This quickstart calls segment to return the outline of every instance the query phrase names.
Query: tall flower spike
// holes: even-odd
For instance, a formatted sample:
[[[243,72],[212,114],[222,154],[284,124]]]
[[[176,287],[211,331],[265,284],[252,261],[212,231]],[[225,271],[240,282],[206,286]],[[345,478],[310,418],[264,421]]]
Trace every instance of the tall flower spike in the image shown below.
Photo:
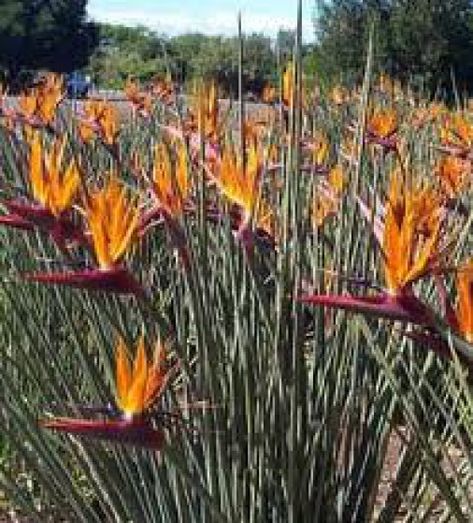
[[[196,123],[198,133],[204,136],[204,138],[213,142],[217,142],[219,131],[219,108],[217,94],[217,88],[215,82],[209,83],[199,83],[195,85],[190,103],[190,111],[193,118]]]
[[[249,236],[251,221],[253,220],[256,230],[260,230],[266,236],[273,237],[273,232],[271,224],[272,218],[272,212],[263,200],[258,201],[260,178],[262,170],[262,150],[255,144],[251,144],[247,151],[245,167],[233,148],[228,146],[224,150],[219,165],[218,175],[214,179],[220,190],[227,199],[238,206],[242,215],[239,227],[238,234],[243,241],[250,240]]]
[[[143,336],[139,342],[135,358],[133,364],[129,361],[125,344],[121,338],[116,349],[116,404],[118,411],[118,419],[92,419],[54,418],[40,421],[43,427],[73,435],[102,440],[156,450],[161,450],[165,444],[166,438],[163,426],[157,426],[153,419],[154,410],[164,418],[166,413],[159,410],[158,403],[166,388],[175,366],[168,366],[166,348],[160,343],[156,343],[153,361],[148,360]],[[100,413],[108,409],[95,409]]]
[[[440,199],[437,193],[429,187],[408,188],[398,173],[394,173],[392,177],[388,199],[386,205],[383,240],[384,268],[385,278],[388,291],[392,294],[398,294],[410,289],[411,284],[431,271],[439,262],[439,246],[444,214]]]
[[[289,62],[286,66],[283,74],[282,83],[282,101],[286,107],[290,107],[292,103],[293,98],[294,86],[294,66],[292,62]]]
[[[294,85],[295,65],[291,60],[286,66],[283,74],[282,81],[282,101],[285,108],[288,109],[291,105],[293,100],[294,92]],[[303,84],[302,97],[301,103],[303,108],[305,108],[307,102],[305,90]]]
[[[415,282],[438,268],[443,254],[439,247],[444,213],[437,195],[429,188],[419,188],[409,187],[400,177],[399,173],[393,173],[388,198],[385,207],[384,226],[380,238],[386,287],[385,291],[369,296],[361,297],[349,296],[313,295],[300,297],[300,302],[345,309],[357,312],[425,325],[431,325],[435,322],[429,308],[414,295],[412,287]]]

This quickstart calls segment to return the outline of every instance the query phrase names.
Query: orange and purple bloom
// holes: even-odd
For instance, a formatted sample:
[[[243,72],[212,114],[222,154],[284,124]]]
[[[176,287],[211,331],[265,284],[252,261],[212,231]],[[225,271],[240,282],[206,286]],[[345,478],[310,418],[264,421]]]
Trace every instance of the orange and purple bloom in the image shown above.
[[[348,295],[317,295],[301,296],[300,301],[304,303],[340,308],[387,318],[394,320],[406,321],[423,325],[429,325],[434,322],[427,306],[414,295],[413,286],[419,279],[439,270],[444,252],[441,248],[442,228],[444,220],[444,210],[436,193],[429,187],[411,187],[402,179],[400,174],[396,172],[392,177],[387,201],[385,205],[384,223],[375,223],[375,233],[381,248],[386,288],[374,295],[359,297]]]
[[[5,215],[0,217],[0,224],[27,230],[38,228],[49,233],[60,249],[66,253],[68,241],[84,241],[80,228],[71,219],[71,207],[78,194],[80,182],[80,174],[75,160],[65,161],[66,138],[61,139],[55,139],[49,149],[45,148],[38,132],[34,132],[30,141],[29,165],[29,179],[32,196],[32,200],[22,199],[5,200],[4,204],[9,212]]]
[[[217,165],[217,171],[213,178],[217,187],[227,200],[236,206],[238,211],[234,225],[237,230],[237,236],[249,251],[253,245],[254,235],[251,227],[254,222],[254,231],[267,242],[274,245],[274,233],[272,225],[273,215],[269,207],[260,196],[260,190],[262,171],[263,166],[261,149],[255,144],[251,144],[246,153],[246,161],[244,166],[242,159],[236,153],[235,149],[229,146],[225,147]]]
[[[41,425],[46,428],[76,436],[96,439],[159,451],[165,446],[166,438],[164,429],[173,424],[173,417],[167,416],[166,412],[159,409],[159,403],[169,383],[170,378],[176,366],[168,364],[168,358],[165,346],[160,343],[156,343],[153,360],[148,359],[144,340],[142,336],[139,342],[133,365],[129,360],[127,347],[121,338],[116,349],[116,383],[115,408],[108,407],[100,409],[89,408],[91,412],[106,413],[108,419],[86,419],[62,417],[41,420]]]
[[[30,274],[25,276],[28,280],[38,282],[65,285],[74,287],[114,292],[124,294],[134,294],[139,297],[143,296],[144,292],[141,286],[122,263],[124,257],[136,238],[140,221],[140,212],[136,198],[127,197],[127,190],[123,184],[118,181],[116,175],[112,174],[103,188],[94,191],[86,196],[85,213],[92,250],[98,265],[96,268],[60,273],[40,273]]]
[[[389,109],[379,109],[374,111],[368,121],[366,132],[366,141],[369,143],[381,146],[385,152],[393,151],[397,149],[397,143],[398,117],[396,111],[391,108]]]
[[[160,217],[166,226],[173,244],[186,267],[188,262],[188,254],[184,234],[179,224],[179,219],[183,214],[186,202],[189,196],[191,185],[189,174],[186,149],[183,143],[179,143],[173,148],[164,143],[158,143],[155,148],[152,182],[152,190],[154,202],[151,209],[144,215],[140,227],[141,235],[145,232],[155,218]]]

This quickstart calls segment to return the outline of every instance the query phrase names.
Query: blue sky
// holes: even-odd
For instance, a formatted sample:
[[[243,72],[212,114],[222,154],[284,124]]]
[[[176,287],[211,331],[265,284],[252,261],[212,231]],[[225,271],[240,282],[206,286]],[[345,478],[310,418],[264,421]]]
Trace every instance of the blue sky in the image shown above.
[[[262,32],[271,36],[275,35],[279,27],[294,28],[296,18],[297,0],[291,0],[106,0],[89,0],[88,7],[89,15],[97,21],[133,25],[142,24],[161,32],[173,35],[188,31],[197,31],[207,34],[221,34],[228,35],[236,33],[236,22],[238,10],[242,12],[243,27],[245,32]],[[303,32],[304,41],[313,41],[312,13],[315,0],[303,0],[304,17]]]

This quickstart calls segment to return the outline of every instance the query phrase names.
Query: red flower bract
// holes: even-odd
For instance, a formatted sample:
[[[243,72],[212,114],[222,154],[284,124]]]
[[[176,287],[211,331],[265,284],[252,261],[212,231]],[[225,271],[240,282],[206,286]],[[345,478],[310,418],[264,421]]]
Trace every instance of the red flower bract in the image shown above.
[[[127,269],[123,267],[117,267],[106,270],[88,269],[58,273],[32,273],[23,275],[24,279],[34,282],[61,285],[90,290],[114,292],[120,294],[133,294],[139,298],[144,298],[144,289]]]
[[[36,227],[44,231],[50,235],[62,251],[67,251],[67,246],[68,242],[86,243],[82,229],[71,220],[67,212],[62,213],[57,217],[50,211],[41,205],[19,200],[12,200],[4,203],[10,213],[0,217],[0,224],[30,231]]]
[[[393,295],[386,293],[382,293],[377,295],[361,297],[357,297],[345,295],[312,295],[300,297],[298,301],[312,305],[322,305],[330,307],[343,309],[355,312],[365,313],[393,320],[406,321],[423,325],[431,325],[433,320],[428,308],[419,300],[413,295]]]
[[[63,417],[47,420],[41,420],[40,423],[43,427],[72,435],[98,439],[143,448],[154,450],[161,450],[165,443],[165,435],[163,430],[153,427],[150,421],[146,419],[118,420],[101,420],[79,419]]]

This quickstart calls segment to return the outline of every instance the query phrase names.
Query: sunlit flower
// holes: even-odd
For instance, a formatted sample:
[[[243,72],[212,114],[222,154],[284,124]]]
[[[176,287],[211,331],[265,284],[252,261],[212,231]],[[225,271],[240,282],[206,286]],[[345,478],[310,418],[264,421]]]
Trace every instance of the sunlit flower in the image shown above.
[[[85,101],[83,108],[83,115],[79,119],[79,134],[82,140],[87,143],[95,137],[97,137],[105,144],[111,147],[115,145],[120,131],[118,116],[116,108],[111,104],[104,101],[95,100]]]
[[[260,178],[262,170],[262,163],[261,150],[253,145],[248,149],[246,157],[246,165],[243,167],[243,160],[240,155],[236,153],[235,149],[231,147],[226,147],[223,152],[219,168],[219,172],[215,180],[222,193],[233,203],[237,204],[242,210],[245,216],[245,220],[249,220],[255,211],[260,189]]]
[[[467,263],[460,267],[456,275],[457,301],[456,307],[453,311],[453,315],[450,316],[450,322],[453,328],[458,331],[467,342],[473,345],[473,259]]]
[[[219,107],[217,95],[217,88],[215,82],[207,83],[201,82],[195,84],[190,100],[190,113],[192,117],[198,133],[212,142],[216,142],[220,131],[219,126]]]
[[[125,344],[122,339],[118,344],[116,358],[116,404],[125,419],[130,419],[141,416],[155,405],[163,393],[168,382],[170,374],[165,346],[160,343],[156,343],[154,361],[148,361],[143,337],[141,337],[133,365],[129,361]]]
[[[324,168],[329,156],[330,148],[330,143],[325,133],[321,132],[316,132],[312,138],[306,139],[303,143],[304,148],[311,152],[311,165],[315,167],[317,171],[318,170],[324,172]]]
[[[356,161],[357,153],[357,143],[355,137],[348,135],[342,138],[340,145],[340,153],[343,158],[352,165]]]
[[[64,159],[67,141],[65,137],[61,140],[55,139],[49,149],[45,150],[40,135],[35,131],[30,142],[29,165],[29,176],[33,200],[20,199],[10,200],[4,203],[9,212],[5,215],[0,217],[1,224],[26,230],[32,230],[38,228],[50,234],[60,249],[66,252],[68,240],[79,241],[83,240],[83,236],[79,227],[73,223],[69,215],[73,201],[77,194],[80,181],[80,176],[75,160],[70,160],[67,164]]]
[[[190,188],[186,149],[182,143],[176,149],[176,154],[174,159],[169,148],[165,143],[158,143],[155,148],[155,152],[153,172],[153,188],[160,207],[170,216],[175,216],[182,213],[184,200],[187,198]]]
[[[0,124],[4,126],[7,129],[11,131],[14,129],[15,119],[16,112],[15,112],[14,108],[8,106],[7,101],[7,96],[8,92],[6,88],[0,82]]]
[[[440,159],[435,170],[435,174],[438,176],[441,187],[445,192],[448,198],[453,199],[461,195],[462,191],[466,189],[472,179],[472,167],[471,162],[460,157],[450,155],[446,155]]]
[[[123,258],[131,246],[137,234],[140,217],[139,210],[136,199],[129,199],[126,189],[113,174],[107,183],[102,189],[94,191],[87,197],[85,211],[92,247],[98,264],[98,268],[60,273],[38,273],[25,275],[26,280],[38,282],[55,284],[87,289],[106,291],[124,294],[134,294],[139,297],[144,297],[144,291],[140,285],[122,264]]]
[[[282,83],[282,100],[286,107],[290,107],[292,105],[294,94],[294,66],[292,62],[289,62],[286,67],[283,74]]]
[[[404,94],[402,86],[400,82],[392,78],[386,74],[381,74],[379,78],[378,87],[379,91],[383,94],[388,96],[394,100],[401,100],[404,98]]]
[[[348,90],[341,86],[338,85],[333,87],[329,94],[329,98],[332,103],[337,106],[343,105],[349,102],[350,98],[350,94]]]
[[[328,217],[337,213],[339,207],[342,194],[346,184],[345,176],[342,167],[339,165],[331,169],[326,179],[322,179],[315,185],[312,206],[312,222],[315,227],[320,227],[324,224]]]
[[[243,160],[233,147],[228,146],[224,149],[220,164],[218,176],[215,179],[222,193],[232,202],[240,206],[249,216],[253,211],[258,192],[258,180],[261,173],[261,160],[258,152],[255,146],[251,148],[247,157],[246,165],[244,169],[242,164]]]
[[[282,100],[283,104],[286,108],[290,108],[293,102],[295,93],[294,92],[295,68],[294,64],[291,60],[286,66],[282,78]],[[306,108],[307,101],[304,83],[304,79],[301,79],[302,85],[301,100],[301,104],[302,108]]]
[[[88,196],[85,211],[94,250],[100,269],[107,270],[118,265],[134,241],[139,222],[140,214],[136,199],[128,197],[126,187],[120,183],[115,175],[111,175],[110,179],[102,189],[96,190]]]
[[[446,110],[444,105],[439,103],[432,103],[424,107],[418,107],[412,112],[411,117],[411,124],[416,130],[426,125],[430,124],[435,123],[439,120]]]
[[[130,77],[127,79],[124,90],[125,95],[130,102],[131,102],[136,113],[144,117],[149,117],[151,113],[152,109],[152,98],[151,93],[142,91],[139,84],[137,80]]]
[[[439,260],[438,258],[444,212],[438,194],[430,188],[413,187],[409,188],[402,180],[399,174],[395,173],[392,177],[385,214],[384,225],[383,245],[385,278],[388,290],[394,294],[404,290],[421,277],[427,274]]]
[[[240,238],[250,240],[250,230],[252,221],[256,228],[268,235],[273,237],[272,218],[272,213],[268,206],[260,197],[260,186],[262,170],[262,150],[253,143],[246,152],[246,162],[243,166],[243,158],[230,146],[225,147],[219,163],[217,173],[214,177],[215,182],[223,195],[232,203],[237,205],[242,215],[238,229]]]
[[[51,211],[57,218],[70,207],[77,193],[80,181],[79,171],[75,160],[71,160],[67,165],[64,161],[65,150],[67,143],[66,136],[62,140],[56,139],[49,150],[44,151],[40,136],[36,133],[30,144],[30,159],[29,166],[31,187],[35,200]]]
[[[378,87],[379,91],[384,94],[391,94],[393,90],[393,84],[394,82],[392,78],[388,75],[384,73],[383,73],[379,76]]]
[[[185,267],[187,267],[189,259],[185,236],[178,219],[183,214],[190,190],[190,183],[186,148],[182,142],[177,142],[175,149],[161,142],[156,145],[155,150],[152,181],[152,190],[155,201],[154,205],[143,215],[140,226],[140,234],[143,235],[155,222],[156,217],[166,225],[172,244],[177,250]]]
[[[19,105],[18,110],[19,114],[27,124],[33,127],[42,127],[51,125],[55,117],[57,109],[64,96],[64,86],[63,77],[60,75],[49,73],[40,80],[35,87],[22,94],[19,99]]]
[[[302,302],[340,308],[421,324],[428,324],[433,321],[428,308],[414,295],[412,285],[421,278],[440,269],[444,253],[441,243],[444,212],[439,196],[430,188],[412,184],[408,185],[402,178],[400,173],[396,171],[392,176],[382,224],[375,216],[375,234],[381,247],[386,289],[373,295],[363,297],[319,295],[301,297]],[[370,211],[366,210],[367,219],[371,220]]]
[[[277,90],[274,86],[269,85],[265,85],[262,92],[261,97],[261,101],[264,103],[271,104],[276,102],[277,98],[278,95]]]
[[[257,119],[258,115],[256,115],[250,118],[249,118],[244,121],[244,126],[243,131],[245,143],[246,146],[257,145],[260,140],[262,135],[266,131],[268,123],[262,119]]]
[[[373,112],[372,116],[368,120],[366,132],[367,141],[381,146],[387,151],[396,149],[396,134],[398,127],[398,119],[396,111],[393,109],[378,109]]]
[[[171,417],[164,411],[159,408],[159,402],[165,391],[171,375],[175,369],[175,365],[169,365],[166,348],[160,343],[156,344],[153,360],[148,360],[143,336],[139,342],[133,365],[129,361],[125,344],[120,338],[116,351],[116,409],[97,409],[114,415],[114,419],[91,419],[57,418],[42,420],[43,427],[72,435],[97,439],[154,450],[161,450],[165,444],[166,438],[164,429],[172,426],[175,421],[175,417]]]
[[[159,77],[154,78],[152,84],[151,91],[154,97],[160,101],[165,104],[171,104],[175,97],[175,87],[170,76],[167,76],[163,78],[158,76]]]
[[[447,116],[442,127],[440,129],[440,137],[442,145],[450,154],[459,156],[466,157],[471,153],[473,146],[473,124],[468,121],[464,116],[458,113],[455,113]]]

